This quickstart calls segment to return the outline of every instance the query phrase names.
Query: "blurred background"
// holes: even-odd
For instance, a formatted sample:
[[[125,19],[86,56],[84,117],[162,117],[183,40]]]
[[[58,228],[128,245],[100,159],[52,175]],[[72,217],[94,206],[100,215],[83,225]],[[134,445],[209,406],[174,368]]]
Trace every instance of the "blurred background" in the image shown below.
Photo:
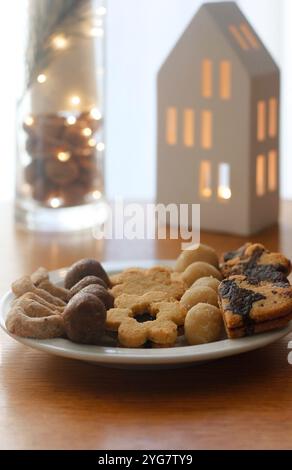
[[[149,200],[155,198],[156,136],[156,74],[166,57],[202,2],[198,0],[107,0],[107,38],[106,61],[107,67],[106,100],[106,192],[108,197],[118,197]],[[12,200],[14,193],[15,161],[15,140],[16,100],[20,93],[20,85],[23,81],[23,48],[25,29],[25,0],[11,0],[2,4],[0,36],[0,52],[3,58],[2,73],[0,79],[0,100],[1,104],[0,123],[2,140],[0,166],[0,200]],[[289,126],[292,119],[292,56],[290,46],[292,42],[291,20],[292,16],[292,0],[239,0],[238,3],[244,13],[251,22],[281,68],[282,72],[281,160],[281,197],[292,198],[292,186],[289,179],[292,174],[292,145]]]

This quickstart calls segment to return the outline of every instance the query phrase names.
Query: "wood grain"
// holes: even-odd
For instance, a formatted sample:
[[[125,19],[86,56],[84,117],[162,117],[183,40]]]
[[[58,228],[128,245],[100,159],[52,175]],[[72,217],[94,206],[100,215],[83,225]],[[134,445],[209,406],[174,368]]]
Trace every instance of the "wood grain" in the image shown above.
[[[51,356],[26,348],[0,332],[0,449],[7,449],[192,449],[292,449],[292,367],[287,362],[289,337],[265,349],[239,356],[184,369],[156,371],[114,370]],[[176,258],[180,249],[180,243],[175,241],[155,242],[115,242],[101,243],[93,240],[90,233],[71,235],[44,235],[21,232],[15,229],[10,206],[0,206],[1,221],[1,251],[0,292],[4,293],[13,279],[42,265],[55,269],[68,265],[79,258],[87,256],[113,260],[132,259],[157,258]],[[265,242],[270,249],[280,249],[292,258],[292,203],[284,203],[282,207],[281,225],[256,236],[252,240]],[[202,241],[215,247],[219,252],[235,248],[247,239],[236,237],[203,233]]]

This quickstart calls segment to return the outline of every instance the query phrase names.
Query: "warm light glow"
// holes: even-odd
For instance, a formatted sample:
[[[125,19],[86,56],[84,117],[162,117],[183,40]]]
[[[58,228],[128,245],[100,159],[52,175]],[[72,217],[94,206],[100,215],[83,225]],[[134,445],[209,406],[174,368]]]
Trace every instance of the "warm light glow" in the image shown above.
[[[92,140],[91,138],[88,142],[88,145],[91,147],[95,147],[96,145],[96,140],[92,138]]]
[[[45,74],[40,74],[39,76],[38,74],[37,81],[41,84],[42,84],[46,82],[47,80],[47,78]]]
[[[98,143],[96,147],[99,152],[101,152],[105,150],[105,144],[101,142],[99,143]]]
[[[57,154],[57,156],[58,160],[62,162],[67,162],[71,157],[71,156],[70,152],[64,152],[62,151]]]
[[[213,122],[213,117],[212,112],[207,110],[203,110],[201,116],[201,144],[202,148],[207,150],[212,148],[212,144]]]
[[[102,16],[106,15],[107,11],[105,7],[103,6],[102,6],[98,8],[97,9],[96,11],[97,15]]]
[[[94,37],[102,37],[104,36],[104,32],[103,28],[97,27],[92,27],[90,31],[90,35]]]
[[[272,192],[276,191],[278,186],[278,162],[277,153],[275,150],[271,150],[268,155],[268,183],[269,191]]]
[[[218,169],[218,189],[217,193],[219,199],[227,200],[231,199],[232,194],[230,186],[230,165],[226,163],[220,163]]]
[[[167,144],[172,146],[177,144],[177,109],[174,107],[170,107],[167,109],[166,116],[166,140]]]
[[[265,194],[266,190],[266,165],[265,156],[260,154],[257,158],[256,167],[256,190],[257,196],[261,197]]]
[[[92,130],[89,128],[84,128],[82,131],[82,135],[86,137],[90,137],[92,134]]]
[[[102,197],[102,193],[99,191],[97,190],[92,193],[92,197],[97,200],[101,198]]]
[[[235,25],[230,25],[229,28],[229,30],[240,47],[244,50],[249,50],[249,48],[248,44],[245,39]]]
[[[259,142],[263,142],[266,138],[266,105],[265,101],[259,101],[257,107],[257,138]]]
[[[229,100],[231,97],[231,86],[232,82],[231,73],[231,62],[226,60],[220,62],[220,98],[223,100]]]
[[[57,197],[54,197],[49,200],[49,205],[53,208],[59,208],[62,204],[62,199]]]
[[[75,116],[71,115],[73,116],[68,116],[68,119],[67,117],[66,121],[68,125],[72,125],[76,124],[77,120]]]
[[[269,138],[273,138],[277,137],[278,131],[278,100],[275,98],[271,98],[269,101]]]
[[[222,199],[227,200],[231,199],[232,193],[231,194],[231,189],[227,187],[221,186],[219,186],[218,191],[218,197]]]
[[[260,45],[256,37],[253,33],[249,27],[246,23],[242,23],[240,26],[240,29],[241,31],[244,35],[246,39],[253,49],[259,49],[260,47]]]
[[[212,196],[211,177],[211,163],[208,161],[202,161],[200,167],[200,173],[199,192],[200,196],[204,198],[209,198]]]
[[[77,95],[75,95],[71,97],[71,104],[75,106],[78,106],[80,104],[81,100],[79,96]]]
[[[24,122],[25,122],[26,125],[30,127],[31,126],[34,124],[34,118],[31,116],[27,116]]]
[[[102,114],[101,113],[97,108],[92,108],[90,112],[90,115],[92,119],[96,120],[100,120],[102,118]]]
[[[63,50],[67,48],[68,46],[68,40],[64,35],[60,34],[61,35],[57,35],[52,38],[52,46],[57,50]]]
[[[202,70],[201,74],[202,86],[202,96],[205,98],[211,98],[212,96],[213,82],[213,76],[212,78],[213,72],[213,65],[211,60],[207,59],[204,59],[202,63]]]
[[[191,109],[185,109],[184,112],[184,145],[187,147],[194,147],[195,141],[195,114],[193,110]]]

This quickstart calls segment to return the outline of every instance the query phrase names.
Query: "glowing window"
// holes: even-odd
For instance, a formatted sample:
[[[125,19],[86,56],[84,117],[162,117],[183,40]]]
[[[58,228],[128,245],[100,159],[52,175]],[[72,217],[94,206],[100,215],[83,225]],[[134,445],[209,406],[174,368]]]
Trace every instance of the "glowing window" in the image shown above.
[[[168,144],[172,146],[177,144],[177,110],[175,107],[171,107],[167,109],[166,118],[166,140]]]
[[[210,198],[212,195],[212,191],[211,170],[211,165],[210,161],[201,161],[200,169],[200,173],[199,192],[201,197],[204,198]]]
[[[257,107],[257,138],[259,142],[263,142],[266,138],[266,105],[265,101],[259,101]]]
[[[278,100],[275,98],[271,98],[269,101],[269,137],[273,138],[277,137],[278,131]]]
[[[253,49],[258,49],[260,48],[260,44],[252,31],[246,23],[243,23],[240,25],[240,29],[241,31],[245,37],[245,38],[249,44]]]
[[[232,35],[240,47],[244,50],[249,50],[249,46],[246,40],[242,34],[240,32],[235,25],[230,25],[229,28],[229,30]]]
[[[266,192],[266,163],[265,156],[260,154],[257,158],[256,167],[256,192],[257,196],[262,197]]]
[[[203,149],[207,149],[207,150],[212,148],[212,143],[213,137],[212,139],[213,127],[213,117],[212,112],[207,110],[203,110],[201,114],[201,145]]]
[[[221,61],[220,66],[220,98],[224,100],[229,100],[231,97],[231,85],[232,81],[231,76],[231,65],[230,61],[224,60],[226,61]]]
[[[183,135],[184,141],[184,145],[187,147],[194,147],[195,143],[195,114],[193,110],[191,109],[185,109],[184,114],[184,137]]]
[[[212,97],[213,89],[213,77],[212,79],[213,71],[213,65],[211,60],[207,59],[204,59],[202,63],[202,78],[201,76],[202,84],[202,96],[205,98],[210,98]]]
[[[223,200],[227,200],[231,199],[232,194],[230,184],[230,165],[226,163],[221,163],[219,164],[218,173],[218,198]]]
[[[269,152],[268,157],[268,187],[270,192],[273,192],[277,190],[278,184],[278,164],[277,151],[273,150]]]

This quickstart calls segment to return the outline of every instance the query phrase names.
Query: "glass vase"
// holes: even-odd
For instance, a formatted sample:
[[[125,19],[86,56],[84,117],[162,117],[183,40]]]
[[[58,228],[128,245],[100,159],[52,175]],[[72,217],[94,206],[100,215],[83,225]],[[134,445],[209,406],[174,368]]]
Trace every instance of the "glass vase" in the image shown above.
[[[17,223],[30,229],[44,231],[65,231],[85,229],[103,222],[101,206],[104,198],[104,158],[105,148],[104,131],[105,29],[106,7],[105,0],[27,0],[27,29],[25,51],[25,76],[22,93],[18,103],[17,116],[17,152],[15,214]]]

